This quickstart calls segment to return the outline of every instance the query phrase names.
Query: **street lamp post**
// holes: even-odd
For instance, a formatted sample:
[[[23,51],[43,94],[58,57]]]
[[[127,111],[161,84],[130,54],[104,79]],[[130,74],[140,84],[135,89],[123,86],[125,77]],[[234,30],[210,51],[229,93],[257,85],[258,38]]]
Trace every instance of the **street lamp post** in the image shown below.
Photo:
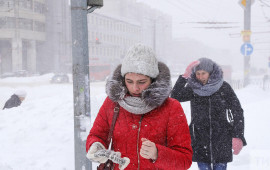
[[[244,29],[245,31],[249,31],[250,33],[251,25],[251,0],[245,0],[246,2],[246,6],[244,10]],[[248,85],[249,84],[250,68],[250,55],[244,55],[244,87]],[[249,36],[248,34],[249,38],[245,40],[246,39],[242,39],[246,42],[244,43],[250,43],[250,34]]]

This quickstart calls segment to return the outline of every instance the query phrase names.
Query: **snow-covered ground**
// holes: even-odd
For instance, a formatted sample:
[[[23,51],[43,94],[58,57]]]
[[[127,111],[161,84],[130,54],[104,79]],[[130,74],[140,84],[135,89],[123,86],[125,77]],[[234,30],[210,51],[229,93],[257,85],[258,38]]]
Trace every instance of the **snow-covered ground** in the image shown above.
[[[74,170],[73,111],[73,92],[72,83],[64,84],[50,84],[49,81],[52,74],[48,74],[43,76],[20,78],[12,78],[0,79],[0,108],[2,108],[5,102],[13,93],[16,89],[23,89],[27,91],[27,97],[20,107],[4,110],[0,110],[0,170]],[[245,134],[248,145],[244,147],[240,155],[234,157],[234,162],[228,164],[228,169],[233,170],[270,170],[270,147],[269,143],[270,139],[269,132],[270,128],[269,119],[270,90],[264,91],[258,87],[252,85],[236,91],[245,112]],[[92,121],[93,121],[102,103],[106,96],[104,87],[105,82],[91,83],[91,105]],[[190,120],[190,112],[189,103],[181,103],[184,109],[189,122]],[[195,162],[190,169],[194,170],[198,169]],[[174,77],[173,83],[177,80]],[[89,122],[89,130],[91,126]]]

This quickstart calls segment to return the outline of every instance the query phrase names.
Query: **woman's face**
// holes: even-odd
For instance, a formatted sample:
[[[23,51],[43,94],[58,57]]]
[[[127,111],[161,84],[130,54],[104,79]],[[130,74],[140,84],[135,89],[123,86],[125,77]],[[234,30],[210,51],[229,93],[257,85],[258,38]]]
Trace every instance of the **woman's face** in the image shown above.
[[[125,76],[125,84],[131,96],[138,97],[140,97],[143,90],[147,89],[151,83],[151,78],[147,76],[141,74],[133,73],[127,73]]]
[[[18,98],[22,101],[25,100],[25,97],[20,97]]]
[[[206,71],[202,70],[198,70],[197,72],[196,70],[196,77],[204,86],[208,81],[209,77],[209,73]]]

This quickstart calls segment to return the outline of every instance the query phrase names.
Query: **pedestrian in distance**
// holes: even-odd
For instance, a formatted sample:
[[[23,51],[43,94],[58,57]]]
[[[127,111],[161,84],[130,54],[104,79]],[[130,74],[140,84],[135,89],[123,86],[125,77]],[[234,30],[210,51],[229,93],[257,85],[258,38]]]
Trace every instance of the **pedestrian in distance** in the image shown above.
[[[191,166],[192,160],[192,151],[190,135],[186,118],[180,103],[176,100],[169,97],[172,88],[170,72],[167,66],[163,63],[157,61],[154,51],[149,47],[142,44],[136,44],[129,49],[121,65],[117,67],[106,83],[106,92],[108,96],[101,107],[93,125],[87,138],[86,145],[87,157],[92,161],[102,163],[106,162],[108,158],[114,162],[115,169],[122,169],[131,170],[138,169],[145,170],[143,169],[186,170]],[[116,121],[112,137],[112,151],[108,150],[110,144],[106,141],[113,117],[114,109],[117,104],[119,104],[119,115]],[[119,158],[124,159],[124,163],[118,160]]]
[[[247,144],[244,135],[244,121],[243,110],[237,97],[234,91],[228,83],[223,80],[223,72],[220,66],[210,59],[206,58],[200,58],[200,59],[189,64],[184,74],[180,75],[172,91],[171,97],[176,99],[180,102],[190,101],[191,109],[191,121],[189,127],[192,141],[193,155],[193,161],[197,163],[200,170],[226,170],[228,162],[232,162],[233,158],[232,154],[238,155],[242,148]]]
[[[25,90],[17,90],[6,102],[3,108],[4,109],[2,110],[7,109],[20,106],[23,100],[25,100],[27,94]]]

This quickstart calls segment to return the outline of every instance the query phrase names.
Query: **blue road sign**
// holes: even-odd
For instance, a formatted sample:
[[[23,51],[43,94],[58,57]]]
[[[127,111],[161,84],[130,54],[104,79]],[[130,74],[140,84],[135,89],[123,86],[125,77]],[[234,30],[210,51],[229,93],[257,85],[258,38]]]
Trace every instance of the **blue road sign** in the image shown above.
[[[242,55],[246,56],[250,56],[252,54],[253,50],[253,46],[249,43],[245,43],[241,46],[240,50],[242,54]]]

